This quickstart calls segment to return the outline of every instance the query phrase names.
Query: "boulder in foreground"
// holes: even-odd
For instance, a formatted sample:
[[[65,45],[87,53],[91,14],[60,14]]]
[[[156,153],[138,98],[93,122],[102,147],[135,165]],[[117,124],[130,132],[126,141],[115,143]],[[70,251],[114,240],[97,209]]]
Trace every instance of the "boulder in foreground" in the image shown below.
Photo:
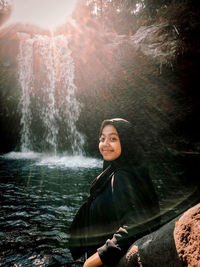
[[[196,267],[200,266],[200,203],[199,203],[184,213],[181,217],[177,222],[175,226],[174,233],[174,238],[178,255],[182,263],[182,266],[193,267],[197,266]]]

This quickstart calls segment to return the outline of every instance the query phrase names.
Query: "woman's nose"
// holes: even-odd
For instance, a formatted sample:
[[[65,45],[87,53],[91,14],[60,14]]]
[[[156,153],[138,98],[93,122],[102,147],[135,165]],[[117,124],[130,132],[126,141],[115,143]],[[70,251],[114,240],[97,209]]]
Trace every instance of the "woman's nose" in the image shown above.
[[[106,145],[110,144],[109,143],[109,139],[107,138],[105,138],[104,143]]]

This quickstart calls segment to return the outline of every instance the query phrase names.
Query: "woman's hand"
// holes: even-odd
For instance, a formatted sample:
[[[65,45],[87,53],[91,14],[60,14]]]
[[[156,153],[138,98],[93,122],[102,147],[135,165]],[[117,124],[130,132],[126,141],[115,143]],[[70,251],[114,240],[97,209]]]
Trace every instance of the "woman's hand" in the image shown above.
[[[97,252],[94,254],[86,260],[83,266],[84,267],[97,267],[102,265],[103,264],[99,256],[98,252]]]

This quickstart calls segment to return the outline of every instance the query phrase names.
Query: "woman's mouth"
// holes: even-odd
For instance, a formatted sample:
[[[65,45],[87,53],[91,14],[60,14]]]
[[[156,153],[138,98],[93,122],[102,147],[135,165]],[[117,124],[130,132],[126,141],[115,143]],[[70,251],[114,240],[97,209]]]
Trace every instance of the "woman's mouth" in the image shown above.
[[[113,152],[112,150],[103,150],[104,155],[105,154]]]

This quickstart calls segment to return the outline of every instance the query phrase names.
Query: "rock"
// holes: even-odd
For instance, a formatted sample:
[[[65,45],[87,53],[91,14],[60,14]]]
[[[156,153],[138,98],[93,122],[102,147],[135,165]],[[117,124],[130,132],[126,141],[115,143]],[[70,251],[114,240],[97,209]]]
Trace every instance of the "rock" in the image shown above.
[[[177,217],[168,223],[152,233],[141,238],[135,242],[130,248],[126,254],[120,261],[116,267],[145,267],[145,266],[150,267],[178,267],[182,266],[179,259],[177,254],[173,236],[174,226],[179,217]]]
[[[193,267],[196,266],[196,267],[200,266],[200,203],[199,203],[184,213],[181,217],[177,222],[175,226],[174,233],[174,238],[178,255],[179,256],[183,266]]]
[[[5,21],[8,20],[11,14],[12,8],[12,3],[11,5],[10,1],[1,0],[0,3],[0,26],[2,26]]]
[[[195,206],[191,208],[181,215],[177,217],[160,228],[152,233],[141,238],[135,242],[133,244],[125,255],[115,267],[179,267],[183,266],[192,267],[199,267],[200,265],[200,203]]]

